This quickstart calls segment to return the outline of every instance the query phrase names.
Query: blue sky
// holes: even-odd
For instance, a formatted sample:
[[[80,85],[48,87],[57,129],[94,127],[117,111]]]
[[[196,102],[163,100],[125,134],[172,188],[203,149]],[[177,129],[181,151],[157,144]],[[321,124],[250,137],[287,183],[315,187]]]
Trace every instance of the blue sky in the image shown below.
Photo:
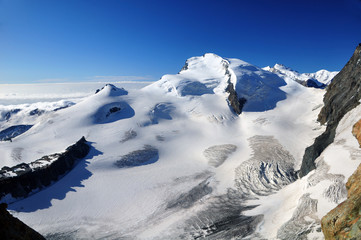
[[[351,56],[357,44],[361,42],[361,0],[312,0],[284,0],[280,1],[258,0],[184,0],[180,1],[132,0],[0,0],[0,83],[18,83],[80,81],[156,80],[165,74],[173,74],[179,71],[187,58],[202,55],[207,52],[212,52],[224,57],[239,58],[261,67],[281,63],[301,72],[313,72],[320,69],[340,70]]]

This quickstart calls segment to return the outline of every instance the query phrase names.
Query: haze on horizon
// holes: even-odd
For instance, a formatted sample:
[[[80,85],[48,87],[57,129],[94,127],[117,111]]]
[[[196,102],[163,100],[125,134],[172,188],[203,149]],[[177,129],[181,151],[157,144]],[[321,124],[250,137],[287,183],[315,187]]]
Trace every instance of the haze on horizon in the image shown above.
[[[281,63],[301,72],[314,72],[320,69],[339,71],[347,61],[361,39],[361,0],[325,1],[284,1],[249,0],[243,1],[230,0],[224,1],[188,0],[180,2],[172,1],[116,1],[78,0],[52,1],[0,0],[0,83],[80,82],[85,81],[155,81],[165,74],[178,72],[186,59],[212,52],[221,56],[238,58],[261,67]]]

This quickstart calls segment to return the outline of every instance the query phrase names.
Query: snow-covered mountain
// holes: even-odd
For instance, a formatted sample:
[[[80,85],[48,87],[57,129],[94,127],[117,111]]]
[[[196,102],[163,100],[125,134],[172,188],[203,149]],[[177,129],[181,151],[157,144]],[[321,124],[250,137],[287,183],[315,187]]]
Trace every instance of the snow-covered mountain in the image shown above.
[[[84,136],[90,148],[86,158],[77,161],[66,174],[59,174],[51,184],[43,187],[35,185],[25,194],[18,190],[17,196],[0,191],[0,199],[8,203],[11,213],[50,239],[246,239],[324,239],[320,227],[320,218],[346,198],[344,183],[360,162],[360,152],[357,141],[351,134],[352,125],[361,112],[360,106],[347,113],[338,126],[334,141],[315,161],[317,168],[302,179],[298,179],[298,171],[301,167],[305,149],[313,143],[315,138],[326,130],[316,120],[323,103],[324,89],[304,87],[295,80],[314,79],[327,85],[333,73],[303,75],[276,64],[275,68],[262,69],[238,59],[226,59],[214,54],[206,54],[199,57],[190,58],[178,74],[164,76],[158,81],[141,89],[124,89],[108,84],[92,95],[74,103],[64,101],[45,107],[38,104],[1,107],[1,134],[7,137],[0,141],[0,166],[7,166],[0,171],[0,190],[4,189],[9,178],[16,179],[24,170],[13,166],[38,166],[25,170],[29,172],[47,168],[59,159],[62,153]],[[347,159],[340,164],[338,158]]]
[[[283,78],[288,79],[299,82],[301,84],[309,87],[324,88],[331,83],[332,79],[336,76],[338,72],[336,71],[331,72],[323,69],[318,71],[314,73],[300,73],[285,66],[281,64],[276,64],[272,67],[268,66],[264,68],[263,69],[277,74]]]

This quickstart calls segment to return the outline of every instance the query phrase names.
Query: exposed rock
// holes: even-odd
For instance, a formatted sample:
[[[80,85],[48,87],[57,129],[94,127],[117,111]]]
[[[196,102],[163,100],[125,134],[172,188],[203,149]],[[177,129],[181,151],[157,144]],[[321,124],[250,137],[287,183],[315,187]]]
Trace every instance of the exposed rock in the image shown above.
[[[225,90],[225,91],[229,93],[228,100],[228,102],[230,106],[236,114],[240,115],[242,113],[243,107],[247,101],[247,99],[243,97],[238,96],[237,92],[236,92],[234,84],[231,81],[231,74],[228,68],[229,68],[229,64],[228,62],[223,64],[226,70],[226,75],[228,76],[228,80],[227,82],[228,84]]]
[[[322,218],[321,222],[322,230],[326,239],[361,239],[361,214],[360,216],[361,208],[361,163],[358,168],[348,180],[346,186],[348,193],[348,198],[334,209],[330,211],[327,215]]]
[[[180,74],[180,72],[188,70],[188,66],[189,66],[187,61],[186,60],[185,64],[179,72]]]
[[[8,204],[2,203],[0,205],[0,239],[9,240],[45,240],[45,238],[25,224],[18,219],[14,217],[6,210]]]
[[[90,147],[83,136],[77,143],[67,148],[65,152],[58,154],[58,153],[43,157],[35,161],[28,164],[26,163],[22,163],[13,167],[3,167],[0,171],[0,200],[4,200],[4,196],[15,198],[22,198],[26,197],[33,192],[48,186],[53,182],[56,181],[73,168],[79,159],[84,158],[89,153]]]
[[[352,133],[356,138],[357,139],[361,149],[361,119],[353,126]]]
[[[231,107],[234,111],[238,115],[242,113],[242,111],[244,104],[248,101],[243,97],[239,98],[232,83],[229,81],[228,80],[228,85],[226,89],[227,92],[229,93],[228,100]]]
[[[315,168],[315,160],[323,151],[327,146],[333,142],[337,126],[339,122],[345,114],[360,104],[361,94],[361,43],[356,49],[352,57],[345,66],[334,78],[331,84],[327,87],[327,91],[323,99],[324,105],[318,117],[318,121],[322,124],[328,123],[326,130],[323,134],[316,138],[314,144],[307,148],[306,148],[299,174],[301,178],[306,175]]]

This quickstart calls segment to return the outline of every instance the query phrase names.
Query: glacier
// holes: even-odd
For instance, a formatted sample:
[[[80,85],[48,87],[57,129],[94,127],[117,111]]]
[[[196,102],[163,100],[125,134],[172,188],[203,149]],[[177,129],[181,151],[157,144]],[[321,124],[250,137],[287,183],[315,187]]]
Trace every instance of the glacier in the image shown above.
[[[190,58],[178,74],[164,76],[158,81],[138,89],[124,89],[108,83],[95,94],[96,89],[80,98],[49,102],[0,106],[0,131],[4,131],[10,127],[24,125],[33,126],[20,134],[12,136],[12,141],[0,141],[0,167],[18,165],[19,161],[29,163],[43,156],[61,152],[84,135],[98,154],[91,154],[55,183],[24,199],[19,199],[9,205],[10,212],[49,239],[210,239],[323,239],[319,219],[346,197],[344,183],[358,165],[361,154],[350,130],[350,124],[360,115],[361,107],[356,108],[342,120],[337,130],[335,141],[316,161],[317,169],[299,180],[297,174],[300,168],[304,151],[326,128],[316,121],[325,90],[321,88],[306,87],[298,82],[312,79],[327,86],[336,73],[324,70],[311,74],[301,74],[280,64],[263,69],[238,59],[221,57],[215,54],[209,53],[202,56]],[[230,92],[226,90],[230,85],[239,98],[246,99],[241,114],[237,114],[229,99]],[[336,158],[348,158],[347,167],[341,167]],[[33,203],[46,207],[36,208]]]

